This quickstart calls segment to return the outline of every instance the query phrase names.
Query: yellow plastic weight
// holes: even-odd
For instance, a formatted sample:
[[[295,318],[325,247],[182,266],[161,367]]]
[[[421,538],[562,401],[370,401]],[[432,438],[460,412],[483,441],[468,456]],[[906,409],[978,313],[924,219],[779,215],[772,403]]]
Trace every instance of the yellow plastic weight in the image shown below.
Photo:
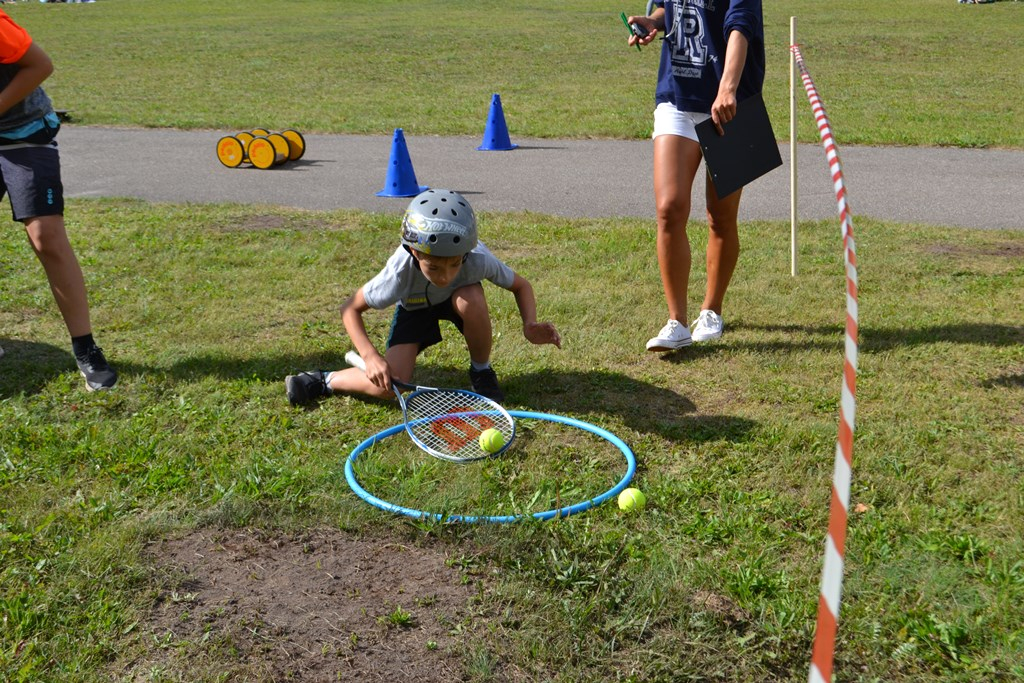
[[[244,161],[248,162],[248,145],[255,136],[249,131],[236,133],[234,137],[242,143],[244,156],[245,156]]]
[[[288,156],[278,153],[273,144],[266,136],[257,136],[248,144],[248,154],[250,162],[256,167],[262,169],[269,169],[277,163],[282,163]]]
[[[251,131],[251,134],[255,137],[265,136],[269,135],[270,131],[266,129],[256,128]]]
[[[306,147],[305,141],[302,135],[298,131],[291,129],[281,131],[281,135],[288,139],[290,151],[289,156],[289,161],[294,161],[300,159],[304,154]]]
[[[275,159],[275,165],[279,165],[288,161],[290,157],[290,148],[288,140],[282,135],[278,133],[272,133],[266,136],[273,146],[277,155]]]
[[[220,162],[227,167],[234,168],[242,164],[245,159],[245,151],[243,143],[234,136],[226,136],[217,141],[217,156]]]

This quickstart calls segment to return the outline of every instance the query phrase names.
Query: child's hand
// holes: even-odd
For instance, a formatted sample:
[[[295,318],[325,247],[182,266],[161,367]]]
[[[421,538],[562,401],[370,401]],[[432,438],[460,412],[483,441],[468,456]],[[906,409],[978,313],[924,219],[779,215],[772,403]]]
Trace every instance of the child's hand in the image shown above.
[[[365,373],[368,379],[376,386],[389,391],[391,387],[391,370],[386,360],[381,355],[377,355],[366,361],[366,369]]]
[[[535,344],[552,344],[561,349],[561,339],[559,334],[555,327],[550,323],[533,322],[524,324],[523,331],[526,338],[531,342]]]

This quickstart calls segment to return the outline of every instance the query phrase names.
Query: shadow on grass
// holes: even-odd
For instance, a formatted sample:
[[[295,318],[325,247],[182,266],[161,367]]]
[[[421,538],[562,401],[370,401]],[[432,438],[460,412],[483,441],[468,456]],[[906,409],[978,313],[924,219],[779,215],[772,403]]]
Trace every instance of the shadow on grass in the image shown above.
[[[285,376],[305,371],[321,370],[332,371],[348,367],[342,353],[322,353],[299,356],[269,356],[258,358],[244,358],[218,353],[193,355],[182,359],[161,371],[175,379],[182,380],[196,380],[206,377],[216,377],[224,379],[243,379],[248,378],[266,382],[280,381],[283,397]]]
[[[880,352],[905,347],[912,347],[945,342],[973,346],[1011,346],[1024,344],[1024,326],[968,323],[959,324],[936,325],[913,328],[860,326],[858,331],[860,351],[867,353]],[[750,343],[725,341],[735,348],[770,350],[817,349],[829,350],[843,347],[845,328],[839,324],[818,326],[789,324],[781,325],[761,325],[739,322],[729,326],[733,330],[759,331],[769,334],[802,335],[802,340],[771,339],[764,342]],[[707,355],[722,345],[698,345],[670,354],[680,360],[685,359],[684,353],[695,353]]]
[[[981,382],[981,386],[988,388],[1002,387],[1007,388],[1024,388],[1024,372],[1013,374],[1006,374]]]
[[[750,420],[727,415],[711,415],[700,413],[690,399],[678,393],[637,380],[624,374],[599,370],[585,372],[546,372],[506,376],[503,383],[510,405],[516,404],[527,410],[570,416],[584,416],[588,414],[614,415],[636,432],[655,434],[672,440],[689,442],[720,440],[743,441],[756,424]]]
[[[1024,326],[1016,326],[993,324],[964,323],[965,324],[929,326],[912,329],[888,328],[868,328],[861,331],[861,346],[868,352],[884,351],[907,346],[917,346],[941,342],[945,342],[971,346],[1012,346],[1024,344]]]
[[[587,372],[549,372],[501,376],[510,406],[532,411],[584,417],[589,414],[615,416],[636,432],[657,434],[678,441],[741,440],[756,425],[752,421],[731,416],[699,414],[692,401],[682,395],[618,373],[595,370]],[[109,359],[121,376],[122,384],[132,383],[133,376],[162,375],[176,381],[198,381],[210,377],[228,380],[248,379],[270,383],[279,382],[282,405],[287,405],[284,389],[284,377],[302,370],[324,369],[333,370],[347,367],[342,355],[326,353],[303,356],[276,356],[254,359],[243,359],[224,354],[204,354],[187,357],[166,368],[148,367],[127,362],[112,354]],[[0,340],[7,353],[0,361],[0,399],[24,393],[28,395],[39,393],[56,375],[77,369],[70,351],[46,343]],[[430,385],[468,387],[465,370],[423,365],[417,374],[417,381]],[[321,405],[315,402],[306,409],[315,410]]]
[[[280,380],[282,400],[284,398],[284,377],[302,370],[325,369],[331,370],[347,367],[341,354],[321,354],[306,357],[276,356],[243,359],[223,354],[206,354],[186,357],[167,368],[132,363],[120,358],[116,350],[104,349],[111,366],[119,373],[119,381],[132,382],[135,376],[165,376],[177,381],[196,381],[210,376],[227,380],[250,379],[265,382]],[[47,343],[0,338],[0,345],[6,352],[0,359],[0,400],[21,394],[30,395],[38,394],[61,373],[79,373],[68,343],[68,348],[61,348]]]
[[[63,348],[42,342],[1,338],[0,345],[6,353],[0,358],[0,399],[6,399],[20,394],[31,395],[37,394],[58,375],[70,371],[79,372],[70,349],[70,342]]]
[[[616,416],[632,429],[681,441],[742,440],[755,425],[752,421],[731,416],[699,414],[692,401],[682,395],[618,373],[596,370],[585,372],[543,372],[518,375],[502,373],[500,365],[496,368],[507,396],[506,407],[570,416],[593,414]],[[179,361],[162,372],[176,380],[196,380],[211,376],[226,379],[251,379],[268,382],[280,382],[282,404],[286,404],[283,378],[302,370],[336,370],[348,367],[341,354],[326,353],[304,356],[274,357],[244,360],[219,354],[195,356]],[[425,385],[464,388],[470,387],[465,369],[427,365],[417,367],[415,381]],[[313,402],[307,409],[314,410],[323,404]],[[124,374],[139,370],[125,365]],[[365,398],[375,403],[379,399]]]

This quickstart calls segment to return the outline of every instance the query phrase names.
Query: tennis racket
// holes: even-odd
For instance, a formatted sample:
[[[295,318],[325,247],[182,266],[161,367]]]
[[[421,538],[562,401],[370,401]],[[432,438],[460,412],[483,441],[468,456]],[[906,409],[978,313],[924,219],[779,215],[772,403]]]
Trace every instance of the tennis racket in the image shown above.
[[[391,379],[391,386],[402,408],[406,431],[417,446],[435,457],[456,462],[465,462],[499,456],[510,447],[515,437],[515,424],[508,412],[495,401],[474,392],[458,389],[446,389],[414,385]],[[479,442],[479,436],[484,430],[494,428],[503,436],[504,445],[494,453],[484,451]],[[356,351],[348,351],[344,359],[352,366],[365,371],[365,363]]]

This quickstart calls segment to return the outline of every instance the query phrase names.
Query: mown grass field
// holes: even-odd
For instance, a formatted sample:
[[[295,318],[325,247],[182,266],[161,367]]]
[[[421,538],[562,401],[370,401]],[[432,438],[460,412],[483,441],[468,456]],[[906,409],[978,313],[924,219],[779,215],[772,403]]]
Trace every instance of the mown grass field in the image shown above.
[[[623,515],[611,504],[556,522],[448,527],[387,515],[350,494],[342,462],[356,444],[399,420],[394,406],[337,396],[308,411],[287,405],[282,379],[298,369],[341,367],[347,346],[337,305],[377,270],[396,242],[396,217],[351,211],[315,212],[267,206],[154,204],[108,198],[68,202],[67,223],[88,280],[97,336],[122,375],[116,392],[85,393],[45,280],[17,225],[0,231],[0,468],[0,678],[13,681],[251,680],[235,652],[212,641],[156,642],[144,626],[155,600],[145,544],[199,527],[258,528],[271,534],[324,526],[363,536],[393,533],[446,548],[467,581],[488,578],[483,610],[498,615],[464,644],[466,681],[806,681],[830,494],[843,349],[844,285],[839,229],[834,220],[801,225],[801,276],[789,276],[788,225],[755,221],[743,225],[744,250],[728,301],[727,338],[665,358],[643,353],[643,343],[665,318],[654,253],[654,220],[567,219],[523,213],[481,215],[488,245],[534,284],[542,316],[560,327],[566,348],[533,347],[521,338],[512,297],[488,288],[496,325],[495,364],[514,408],[575,417],[612,431],[632,447],[649,504],[643,514]],[[854,218],[860,281],[860,363],[847,565],[836,657],[837,681],[1008,681],[1024,679],[1024,324],[1021,319],[1024,249],[1019,232],[953,230]],[[272,126],[331,132],[387,132],[399,114],[420,134],[476,134],[490,92],[500,92],[530,136],[643,136],[655,54],[624,50],[617,6],[425,3],[403,8],[348,2],[220,3],[99,1],[93,5],[5,5],[53,55],[59,68],[49,92],[84,124],[244,128],[260,115]],[[924,0],[867,7],[843,1],[804,23],[806,52],[840,142],[1021,147],[1019,126],[980,110],[1020,106],[1012,71],[1022,12],[1013,2],[970,7]],[[538,511],[608,489],[623,472],[619,454],[581,432],[525,422],[520,452],[452,475],[445,464],[381,449],[359,471],[366,488],[410,507],[493,513]],[[467,360],[458,338],[451,336],[424,356],[416,379],[429,384],[463,384]],[[803,16],[821,4],[788,1],[765,8],[777,39],[788,39],[788,15]],[[138,668],[139,658],[156,648],[205,664],[203,670]],[[367,318],[372,334],[382,339],[391,318],[385,312]],[[914,89],[893,93],[897,62]],[[705,276],[698,256],[693,273],[694,306]],[[784,90],[784,47],[770,78]],[[785,95],[775,89],[771,107],[784,120]],[[699,220],[692,231],[695,255],[704,247]],[[948,38],[974,29],[971,44]]]
[[[385,253],[394,239],[394,217],[231,206],[176,206],[100,200],[73,202],[69,217],[90,282],[103,341],[123,374],[117,392],[87,395],[64,348],[64,334],[34,263],[16,231],[6,231],[0,250],[4,267],[2,430],[4,672],[15,680],[92,680],[137,637],[129,626],[146,617],[148,575],[138,554],[143,541],[202,523],[288,529],[326,523],[348,529],[401,528],[411,522],[381,513],[348,493],[341,460],[357,443],[398,420],[394,407],[337,397],[310,411],[292,409],[284,398],[282,377],[301,368],[340,367],[347,345],[336,317],[337,302],[373,272],[363,253]],[[495,358],[514,407],[576,417],[608,429],[631,445],[639,465],[636,482],[651,498],[646,514],[626,517],[610,505],[553,524],[449,529],[428,524],[421,533],[484,555],[502,576],[490,599],[514,606],[513,650],[495,653],[532,678],[558,680],[672,680],[683,673],[723,680],[801,679],[806,673],[828,503],[842,353],[842,282],[836,226],[807,225],[801,277],[789,277],[784,225],[746,224],[746,249],[731,297],[728,340],[663,359],[640,352],[651,322],[662,317],[648,221],[567,220],[531,215],[484,215],[491,246],[534,281],[544,315],[563,330],[565,350],[531,348],[517,333],[513,301],[492,291],[497,339]],[[1022,674],[1021,397],[1024,369],[1018,296],[1024,275],[1017,233],[952,231],[861,221],[861,352],[853,492],[846,588],[836,668],[848,680],[1009,680]],[[481,484],[445,488],[438,503],[431,482],[452,483],[438,463],[417,463],[412,473],[390,464],[360,470],[367,488],[401,505],[489,513],[541,510],[609,488],[625,468],[617,455],[555,430],[543,447],[527,446],[521,461],[493,463],[471,474],[515,495],[473,509]],[[450,339],[423,359],[420,381],[461,384],[465,362],[458,340]],[[724,613],[702,605],[709,594],[731,607]],[[383,336],[389,317],[371,317],[371,330]],[[308,272],[332,273],[311,287]],[[533,457],[555,448],[560,458]]]
[[[451,0],[410,3],[374,3],[363,0],[292,0],[287,2],[108,0],[83,7],[26,3],[6,8],[53,56],[59,68],[47,85],[59,107],[70,109],[81,123],[242,130],[258,127],[316,132],[385,134],[400,126],[410,135],[478,135],[492,93],[498,93],[518,135],[529,137],[642,137],[649,134],[658,49],[627,49],[619,12],[641,13],[644,3],[586,2],[540,3]],[[912,0],[896,3],[866,3],[853,0],[765,2],[767,75],[764,95],[779,136],[788,138],[790,17],[797,17],[797,39],[841,143],[1023,147],[1024,133],[1012,112],[1024,111],[1024,93],[1016,66],[1024,57],[1019,36],[1024,26],[1024,10],[1014,1],[962,7],[948,0]],[[803,142],[818,142],[813,117],[800,116],[798,138]]]

